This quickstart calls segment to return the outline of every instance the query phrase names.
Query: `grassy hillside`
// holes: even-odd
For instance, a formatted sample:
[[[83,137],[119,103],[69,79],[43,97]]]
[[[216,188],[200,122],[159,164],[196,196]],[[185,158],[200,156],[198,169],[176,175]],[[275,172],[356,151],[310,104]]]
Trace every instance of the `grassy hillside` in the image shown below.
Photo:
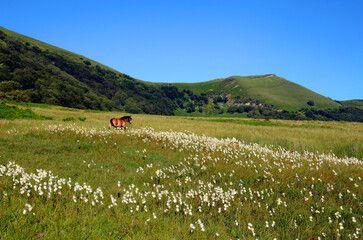
[[[0,98],[17,102],[23,102],[42,103],[82,109],[107,110],[119,110],[134,113],[173,115],[235,117],[291,119],[363,121],[363,108],[357,108],[357,102],[353,102],[342,104],[313,92],[303,87],[274,75],[253,76],[243,77],[236,76],[199,83],[181,83],[177,84],[159,83],[150,83],[138,80],[114,70],[85,57],[50,45],[0,27]]]
[[[348,100],[346,101],[339,101],[339,103],[346,107],[353,107],[363,109],[363,100]]]
[[[123,74],[111,68],[86,57],[87,56],[80,55],[52,45],[43,42],[24,35],[15,32],[7,29],[0,26],[0,31],[1,31],[14,40],[24,43],[28,42],[31,46],[35,46],[37,47],[42,51],[47,51],[47,50],[52,52],[70,59],[71,60],[78,63],[83,63],[84,61],[88,61],[92,63],[93,64],[101,66],[104,69],[110,70],[116,74]],[[3,42],[3,46],[7,45],[6,44],[3,40],[0,40],[1,41]]]
[[[125,131],[106,129],[108,119],[126,113],[94,112],[83,110],[39,105],[30,109],[36,113],[53,117],[53,120],[0,120],[0,239],[201,239],[350,239],[361,239],[362,164],[357,159],[347,158],[337,148],[356,149],[355,154],[362,156],[362,123],[273,121],[267,122],[258,120],[174,117],[146,115],[133,115],[133,124]],[[251,138],[260,137],[260,143],[266,143],[267,139],[275,143],[290,144],[290,152],[276,145],[272,147],[247,142]],[[76,119],[66,123],[64,119]],[[80,116],[86,121],[79,121]],[[336,152],[340,157],[331,154]]]
[[[0,28],[0,97],[17,101],[43,103],[85,109],[112,110],[124,110],[135,113],[142,113],[172,115],[176,105],[160,90],[146,84],[127,75],[118,72],[87,58],[2,28]]]
[[[225,93],[231,98],[235,100],[236,96],[245,101],[249,99],[256,100],[260,103],[272,105],[276,108],[292,111],[296,111],[302,108],[308,107],[307,102],[312,100],[314,103],[314,107],[318,109],[337,108],[341,106],[341,104],[301,86],[272,74],[268,75],[242,77],[240,76],[234,76],[222,79],[198,83],[179,83],[171,84],[181,89],[189,89],[198,94],[203,93],[211,94],[216,93],[216,94]]]

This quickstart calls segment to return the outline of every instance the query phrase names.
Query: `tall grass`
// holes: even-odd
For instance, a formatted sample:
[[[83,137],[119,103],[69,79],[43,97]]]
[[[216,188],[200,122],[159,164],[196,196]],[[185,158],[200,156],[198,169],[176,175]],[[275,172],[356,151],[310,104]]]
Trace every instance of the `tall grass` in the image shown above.
[[[308,151],[324,153],[333,153],[339,156],[348,156],[363,159],[363,124],[354,122],[341,122],[307,121],[272,120],[268,121],[255,119],[236,119],[192,117],[176,117],[148,115],[133,115],[134,121],[132,127],[152,127],[156,130],[167,131],[167,130],[182,131],[188,130],[200,135],[204,134],[210,136],[220,138],[233,137],[239,140],[251,143],[257,142],[257,143],[284,147],[289,150],[300,151],[298,152]],[[107,127],[109,119],[115,117],[120,117],[130,114],[115,112],[92,112],[80,110],[77,112],[64,110],[60,111],[55,107],[50,109],[38,108],[31,108],[36,113],[52,117],[56,120],[61,120],[67,117],[79,118],[84,116],[87,120],[85,126],[96,127]]]
[[[312,239],[361,238],[362,189],[362,171],[361,164],[332,156],[308,153],[289,152],[278,147],[264,148],[260,145],[244,144],[233,138],[244,139],[255,134],[268,137],[260,142],[271,140],[275,143],[291,144],[295,140],[292,135],[310,147],[317,143],[319,138],[301,138],[303,134],[317,133],[322,138],[326,134],[345,134],[352,140],[361,138],[353,132],[362,128],[361,124],[275,121],[276,126],[265,126],[198,119],[137,115],[133,116],[133,124],[125,131],[106,129],[110,117],[122,116],[122,113],[98,113],[68,111],[49,108],[33,108],[34,112],[54,117],[52,121],[36,120],[0,121],[0,170],[7,173],[0,177],[0,237],[6,239],[44,238],[55,239],[98,239],[102,238],[147,239],[257,239]],[[92,206],[93,194],[99,186],[103,190],[103,202]],[[39,176],[38,169],[47,170],[47,176],[38,182],[29,177]],[[93,188],[91,193],[85,188],[75,191],[76,183]],[[72,116],[75,120],[83,116],[87,121],[61,121]],[[26,169],[8,170],[16,168],[8,162],[13,161]],[[229,140],[198,136],[203,135],[229,138]],[[43,196],[33,185],[42,186]],[[72,185],[61,184],[60,177]],[[280,133],[280,138],[266,133]],[[153,126],[155,131],[141,128]],[[291,134],[281,136],[281,130]],[[48,177],[51,170],[56,177]],[[358,152],[362,152],[357,140]],[[53,190],[48,196],[50,185]],[[20,173],[13,178],[15,171]],[[198,134],[193,135],[185,130]]]

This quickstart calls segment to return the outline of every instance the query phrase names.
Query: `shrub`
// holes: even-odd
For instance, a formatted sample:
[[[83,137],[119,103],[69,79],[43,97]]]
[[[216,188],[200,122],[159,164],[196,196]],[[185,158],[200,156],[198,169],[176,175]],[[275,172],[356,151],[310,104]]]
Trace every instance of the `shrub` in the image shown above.
[[[310,106],[314,106],[315,102],[314,104],[314,101],[310,100],[306,102],[308,103],[307,104]]]
[[[83,63],[89,66],[90,64],[91,66],[91,62],[87,60],[83,61]]]
[[[72,117],[66,117],[68,118],[63,118],[62,121],[75,121],[76,119]]]
[[[5,82],[0,82],[0,91],[4,92],[8,92],[16,90],[21,88],[21,86],[18,82],[12,81],[3,81]]]
[[[230,106],[227,110],[228,113],[232,113],[232,114],[236,112],[238,108],[237,106]]]
[[[53,118],[51,117],[50,117],[39,115],[35,113],[30,109],[21,109],[15,106],[9,106],[4,104],[0,104],[0,119],[8,119],[12,120],[17,119],[47,119],[49,120]]]
[[[0,39],[3,40],[6,38],[6,34],[2,31],[0,29]]]
[[[193,103],[189,102],[187,105],[186,109],[187,113],[195,112],[195,107]]]

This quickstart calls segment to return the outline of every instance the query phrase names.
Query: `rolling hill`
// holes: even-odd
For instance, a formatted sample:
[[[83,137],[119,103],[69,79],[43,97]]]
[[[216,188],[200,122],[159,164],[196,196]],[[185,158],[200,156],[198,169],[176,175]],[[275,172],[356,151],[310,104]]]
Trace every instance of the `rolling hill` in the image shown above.
[[[341,104],[345,107],[351,107],[358,108],[363,110],[363,100],[358,100],[359,99],[355,100],[351,100],[343,101],[339,101],[337,102]]]
[[[174,104],[165,94],[162,90],[107,67],[83,56],[61,49],[0,27],[0,99],[8,99],[16,101],[42,103],[84,109],[111,110],[119,110],[136,113],[172,115],[175,108]]]
[[[244,101],[251,100],[258,100],[261,104],[272,105],[276,108],[292,111],[296,111],[302,108],[308,107],[307,102],[312,100],[314,103],[314,107],[318,109],[337,108],[341,106],[339,103],[292,82],[272,74],[267,75],[251,76],[244,77],[238,76],[234,76],[222,79],[218,79],[206,82],[196,83],[181,83],[171,84],[180,89],[189,89],[195,93],[199,94],[203,93],[208,94],[227,94],[229,99],[235,99],[237,98]]]
[[[166,115],[172,115],[233,116],[252,117],[257,118],[266,117],[290,119],[298,119],[297,111],[305,112],[308,119],[331,120],[352,120],[356,112],[362,111],[361,101],[357,100],[337,102],[273,74],[243,77],[237,76],[196,83],[154,83],[138,80],[99,63],[88,58],[0,27],[0,99],[8,99],[12,101],[42,103],[82,109],[111,110],[118,110],[133,113],[140,113]],[[341,112],[340,108],[350,108]],[[313,117],[313,115],[321,115],[324,117]],[[350,117],[341,117],[342,113]]]

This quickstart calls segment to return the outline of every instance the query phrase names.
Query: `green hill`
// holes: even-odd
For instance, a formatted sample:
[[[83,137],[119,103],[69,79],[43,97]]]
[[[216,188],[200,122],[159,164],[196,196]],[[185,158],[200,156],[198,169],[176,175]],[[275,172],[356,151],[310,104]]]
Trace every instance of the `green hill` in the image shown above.
[[[0,99],[8,99],[17,101],[41,103],[84,109],[113,110],[119,110],[136,113],[172,115],[176,107],[172,101],[168,98],[162,90],[107,67],[83,56],[58,48],[0,27]]]
[[[353,107],[361,109],[363,109],[363,100],[349,100],[345,101],[337,101],[341,104],[346,107]]]
[[[312,100],[316,109],[337,108],[341,106],[339,103],[292,82],[272,74],[268,75],[252,76],[243,77],[239,76],[234,76],[223,79],[218,79],[206,82],[196,83],[178,83],[172,84],[179,89],[189,89],[197,94],[205,93],[210,95],[217,94],[225,94],[230,99],[237,99],[241,101],[256,100],[260,103],[268,105],[272,105],[276,108],[292,111],[296,111],[302,108],[309,107],[307,102]]]
[[[360,100],[344,101],[340,102],[334,101],[299,85],[272,74],[246,77],[236,76],[197,83],[150,83],[133,78],[85,57],[0,27],[0,99],[22,102],[42,103],[82,109],[111,110],[125,111],[131,113],[139,113],[167,115],[217,116],[263,118],[330,120],[363,121],[363,108]]]

